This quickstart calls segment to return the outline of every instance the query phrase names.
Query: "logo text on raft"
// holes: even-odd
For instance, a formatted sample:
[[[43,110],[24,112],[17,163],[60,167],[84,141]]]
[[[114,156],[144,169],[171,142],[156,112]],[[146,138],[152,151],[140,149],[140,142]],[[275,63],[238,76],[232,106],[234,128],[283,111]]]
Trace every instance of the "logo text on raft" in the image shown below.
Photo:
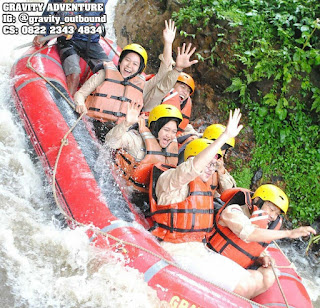
[[[175,308],[200,308],[193,304],[189,303],[187,300],[183,299],[182,299],[178,296],[173,296],[170,301],[170,307]]]

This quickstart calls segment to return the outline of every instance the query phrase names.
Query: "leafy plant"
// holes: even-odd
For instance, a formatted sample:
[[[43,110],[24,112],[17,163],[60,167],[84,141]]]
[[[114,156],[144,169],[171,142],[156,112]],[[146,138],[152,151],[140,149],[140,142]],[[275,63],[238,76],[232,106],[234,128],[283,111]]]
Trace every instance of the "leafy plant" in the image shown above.
[[[253,129],[257,145],[252,151],[252,159],[247,166],[240,165],[236,172],[238,184],[248,185],[249,170],[263,169],[263,181],[269,182],[275,177],[282,179],[283,187],[290,199],[289,216],[294,224],[312,222],[319,217],[320,209],[320,118],[320,89],[311,76],[319,69],[320,61],[320,2],[316,0],[271,0],[267,1],[255,0],[182,0],[183,7],[173,16],[178,26],[182,26],[188,23],[194,27],[195,37],[206,27],[217,29],[221,34],[210,50],[218,50],[222,43],[219,39],[226,40],[226,35],[216,21],[227,21],[229,30],[237,27],[241,29],[237,42],[232,45],[234,56],[228,66],[236,67],[239,62],[244,66],[231,81],[231,85],[226,89],[226,93],[234,93],[239,97],[232,102],[228,102],[228,107],[237,105],[248,114],[249,124]],[[254,96],[251,91],[258,82],[269,80],[271,86],[269,90]],[[213,59],[218,53],[207,57],[198,58],[204,61],[208,60],[208,66],[212,65],[218,59]]]
[[[311,248],[313,244],[318,244],[318,243],[320,240],[320,235],[315,236],[312,234],[309,241],[305,252],[307,256],[310,248]]]
[[[251,169],[247,167],[241,166],[240,168],[233,171],[232,174],[234,178],[236,181],[238,187],[242,187],[245,188],[250,189],[251,180],[253,175],[253,173]]]

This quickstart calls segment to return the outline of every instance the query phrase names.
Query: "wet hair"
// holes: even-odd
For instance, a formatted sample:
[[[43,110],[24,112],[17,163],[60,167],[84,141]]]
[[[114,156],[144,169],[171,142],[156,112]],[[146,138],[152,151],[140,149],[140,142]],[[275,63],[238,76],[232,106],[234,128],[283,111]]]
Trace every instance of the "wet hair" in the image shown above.
[[[123,50],[125,51],[121,52],[118,65],[118,70],[120,70],[120,65],[125,56],[130,53],[134,53],[138,55],[140,59],[140,65],[138,71],[134,74],[130,76],[126,79],[130,79],[141,73],[144,69],[145,67],[144,60],[141,55],[134,51],[130,50]]]
[[[162,127],[172,120],[176,122],[178,128],[180,121],[178,118],[168,117],[163,117],[161,118],[160,118],[156,121],[151,122],[149,127],[152,134],[157,138],[158,138],[158,134]]]

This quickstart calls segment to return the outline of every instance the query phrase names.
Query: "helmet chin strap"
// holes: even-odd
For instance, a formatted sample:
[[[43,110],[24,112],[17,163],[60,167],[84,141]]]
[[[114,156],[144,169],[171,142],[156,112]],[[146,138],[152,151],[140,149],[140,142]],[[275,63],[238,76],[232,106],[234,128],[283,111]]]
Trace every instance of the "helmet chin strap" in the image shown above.
[[[259,199],[254,202],[254,203],[257,207],[261,209],[262,205],[263,207],[264,202],[265,201],[260,198],[257,198]]]
[[[120,65],[122,61],[126,54],[131,53],[129,52],[133,52],[137,54],[138,54],[138,55],[140,59],[140,65],[138,71],[132,75],[129,76],[125,78],[125,80],[129,80],[133,78],[142,72],[145,66],[144,63],[144,61],[141,55],[137,53],[134,51],[129,50],[125,50],[120,56],[118,65],[118,69],[120,72]]]

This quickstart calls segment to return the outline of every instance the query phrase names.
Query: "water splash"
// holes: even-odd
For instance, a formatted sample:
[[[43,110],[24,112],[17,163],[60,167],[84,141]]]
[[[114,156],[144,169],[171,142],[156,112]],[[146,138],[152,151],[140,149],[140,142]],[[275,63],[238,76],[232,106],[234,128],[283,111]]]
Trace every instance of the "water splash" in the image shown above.
[[[144,282],[142,274],[136,270],[125,266],[122,256],[107,250],[100,250],[90,245],[85,228],[69,229],[61,229],[61,224],[56,218],[57,211],[52,197],[51,188],[47,183],[40,163],[30,147],[29,142],[16,113],[11,93],[9,73],[12,65],[25,50],[13,50],[14,47],[31,41],[34,37],[26,36],[9,36],[1,35],[2,46],[11,46],[2,52],[3,56],[0,65],[0,203],[0,306],[4,308],[17,307],[128,307],[135,303],[135,307],[160,307],[161,303],[156,295],[156,291],[152,289]],[[112,22],[112,13],[117,1],[109,0],[107,9],[109,21]]]

